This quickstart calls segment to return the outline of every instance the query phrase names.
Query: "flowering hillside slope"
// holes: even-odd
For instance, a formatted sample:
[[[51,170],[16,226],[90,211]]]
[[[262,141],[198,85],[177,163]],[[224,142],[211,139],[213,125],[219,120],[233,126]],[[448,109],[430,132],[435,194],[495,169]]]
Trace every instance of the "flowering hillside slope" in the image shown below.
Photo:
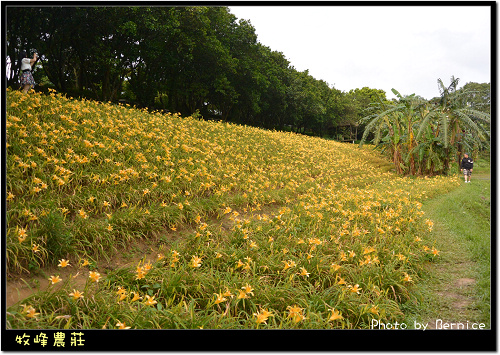
[[[9,309],[8,323],[13,327],[28,328],[41,324],[48,328],[199,328],[368,328],[371,320],[392,321],[404,317],[399,305],[412,298],[412,284],[420,278],[423,263],[440,256],[433,244],[432,223],[420,209],[423,199],[451,190],[459,184],[456,177],[402,178],[391,172],[390,165],[371,149],[312,137],[142,110],[125,106],[69,98],[56,94],[7,92],[7,212],[7,264],[10,277],[52,265],[73,272],[66,280],[52,274],[48,292],[38,292]],[[114,254],[140,240],[154,241],[158,247],[157,258],[144,258],[135,266],[106,271],[100,265]],[[179,229],[186,231],[183,237],[175,236]],[[62,281],[63,287],[52,286]]]

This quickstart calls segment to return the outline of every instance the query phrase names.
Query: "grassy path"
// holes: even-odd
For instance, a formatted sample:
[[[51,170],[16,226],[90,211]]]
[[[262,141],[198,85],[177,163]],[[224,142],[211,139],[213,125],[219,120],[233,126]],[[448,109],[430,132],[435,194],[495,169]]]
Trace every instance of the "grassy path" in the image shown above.
[[[491,329],[490,306],[490,236],[490,183],[489,174],[473,177],[472,182],[461,186],[448,194],[442,195],[425,202],[423,208],[427,216],[434,221],[434,234],[436,238],[436,246],[441,252],[441,259],[427,266],[426,280],[422,280],[417,287],[420,300],[419,305],[413,309],[409,309],[409,318],[423,324],[428,324],[427,329],[442,329],[442,323],[485,323],[485,329]],[[458,324],[451,328],[456,329]]]

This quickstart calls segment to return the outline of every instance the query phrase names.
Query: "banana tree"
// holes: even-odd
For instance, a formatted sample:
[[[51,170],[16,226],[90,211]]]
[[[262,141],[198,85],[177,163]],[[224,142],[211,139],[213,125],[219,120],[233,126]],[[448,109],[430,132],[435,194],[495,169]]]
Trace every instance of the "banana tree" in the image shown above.
[[[419,129],[417,135],[417,140],[429,124],[436,127],[438,137],[443,145],[445,153],[444,167],[446,171],[449,171],[450,163],[451,158],[455,155],[455,161],[459,164],[463,151],[464,147],[469,148],[476,149],[485,143],[488,144],[489,138],[490,114],[473,109],[467,105],[467,97],[471,95],[473,91],[467,90],[463,90],[457,91],[457,86],[460,79],[452,77],[451,84],[447,87],[443,84],[442,80],[438,78],[438,83],[441,93],[440,99],[429,114],[428,114],[421,120]]]
[[[424,131],[418,133],[418,143],[411,152],[411,154],[416,156],[418,164],[418,174],[425,175],[432,175],[444,173],[444,163],[445,153],[443,145],[440,138],[438,137],[439,131],[430,125],[426,125]]]
[[[373,132],[375,136],[373,143],[390,149],[393,162],[398,173],[402,173],[414,175],[418,172],[413,151],[417,144],[414,129],[424,113],[427,102],[414,94],[403,97],[397,90],[392,89],[393,93],[397,96],[399,100],[397,104],[387,105],[383,102],[380,102],[379,107],[386,108],[379,113],[364,117],[361,122],[369,122],[366,127],[361,141],[361,145],[365,141],[369,133]],[[382,132],[386,135],[381,140]]]
[[[414,94],[406,96],[402,96],[396,89],[392,89],[392,92],[398,97],[401,104],[403,105],[400,112],[401,116],[401,120],[406,131],[405,149],[404,161],[408,164],[409,174],[414,175],[416,174],[416,168],[413,150],[418,144],[414,133],[414,129],[419,121],[423,118],[428,111],[427,108],[428,102],[424,99]]]
[[[405,106],[400,104],[394,105],[388,105],[381,101],[381,102],[375,106],[378,106],[380,112],[363,117],[360,121],[362,124],[367,123],[360,144],[362,146],[371,132],[374,134],[373,143],[377,146],[383,146],[384,150],[389,149],[397,173],[400,174],[405,171],[405,167],[403,164],[401,138],[403,132],[402,127],[401,116],[398,112]]]

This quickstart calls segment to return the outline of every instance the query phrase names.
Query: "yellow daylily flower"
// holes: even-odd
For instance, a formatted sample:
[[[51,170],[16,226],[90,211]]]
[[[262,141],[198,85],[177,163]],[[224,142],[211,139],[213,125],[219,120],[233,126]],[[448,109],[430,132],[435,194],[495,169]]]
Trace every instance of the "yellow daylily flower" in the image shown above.
[[[49,281],[51,281],[52,284],[55,284],[62,281],[62,279],[58,276],[50,276]]]
[[[68,266],[72,266],[69,264],[69,260],[64,259],[60,259],[62,260],[59,260],[59,262],[58,266],[64,268]]]
[[[257,324],[261,324],[262,323],[267,324],[266,322],[270,316],[273,316],[273,314],[266,309],[262,309],[257,313],[253,313],[254,316],[256,316],[256,322]]]
[[[74,289],[72,293],[69,294],[69,296],[73,297],[74,300],[78,300],[79,298],[83,298],[84,296],[83,297],[83,292],[81,292],[77,290]]]
[[[145,305],[150,306],[156,304],[157,302],[158,301],[154,300],[154,296],[152,296],[146,295],[145,297],[147,298],[145,302],[144,303]]]
[[[90,279],[94,282],[98,282],[100,279],[101,278],[100,273],[92,271],[90,271],[89,276]]]
[[[332,313],[329,319],[329,321],[332,321],[344,319],[344,318],[341,313],[341,312],[337,311],[339,310],[332,309],[331,310]]]
[[[118,328],[119,329],[128,329],[132,328],[130,326],[126,326],[125,322],[123,322],[123,323],[118,320],[116,325]]]

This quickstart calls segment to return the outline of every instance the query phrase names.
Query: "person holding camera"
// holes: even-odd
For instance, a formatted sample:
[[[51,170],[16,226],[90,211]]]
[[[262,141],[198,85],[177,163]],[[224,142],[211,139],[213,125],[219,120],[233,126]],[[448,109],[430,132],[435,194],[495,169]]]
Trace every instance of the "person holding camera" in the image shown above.
[[[32,68],[38,59],[37,53],[34,53],[33,59],[28,57],[26,51],[22,51],[19,56],[20,61],[21,65],[20,69],[21,71],[20,79],[20,83],[22,90],[25,94],[29,91],[29,89],[35,87],[35,82],[32,73]]]

